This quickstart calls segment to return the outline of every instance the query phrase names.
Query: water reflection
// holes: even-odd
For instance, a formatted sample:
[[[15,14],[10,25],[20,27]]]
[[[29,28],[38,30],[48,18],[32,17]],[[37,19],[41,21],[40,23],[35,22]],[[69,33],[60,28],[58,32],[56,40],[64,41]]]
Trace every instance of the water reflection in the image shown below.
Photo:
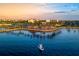
[[[71,32],[71,31],[75,33],[75,32],[79,32],[79,29],[67,29],[66,28],[67,32]]]
[[[23,30],[19,30],[21,31],[16,31],[6,32],[6,34],[9,34],[14,35],[20,37],[18,36],[23,36],[27,38],[27,37],[31,39],[29,40],[37,39],[37,37],[39,41],[37,47],[36,48],[40,51],[38,52],[42,55],[44,55],[44,51],[46,48],[44,47],[44,43],[43,43],[45,39],[52,39],[56,36],[62,32],[60,31],[53,33],[55,32],[31,32]],[[40,49],[40,44],[42,47]],[[43,48],[44,50],[42,50]]]
[[[70,32],[70,29],[67,29],[68,32]]]
[[[13,35],[21,36],[21,35],[26,37],[35,38],[45,39],[47,39],[45,38],[50,39],[61,33],[61,31],[56,32],[58,33],[52,32],[35,32],[33,33],[28,31],[22,30],[18,31],[14,31],[8,32],[5,33]]]
[[[10,50],[8,51],[15,55],[19,54],[17,55],[22,55],[23,52],[23,55],[79,55],[79,35],[78,37],[79,33],[79,29],[61,29],[61,30],[55,33],[51,32],[44,32],[46,33],[40,32],[31,32],[24,30],[7,32],[2,34],[1,32],[0,37],[0,48],[3,48],[0,52],[3,51],[1,52],[5,51]],[[41,48],[38,47],[41,46]],[[4,49],[6,50],[4,50],[3,49]],[[5,55],[5,52],[4,53]],[[6,54],[7,56],[7,53]]]

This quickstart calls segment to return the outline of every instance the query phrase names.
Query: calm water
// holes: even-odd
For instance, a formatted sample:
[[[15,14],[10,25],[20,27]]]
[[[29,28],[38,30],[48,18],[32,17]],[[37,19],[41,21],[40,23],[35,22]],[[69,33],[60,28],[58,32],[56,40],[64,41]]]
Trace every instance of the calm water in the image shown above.
[[[17,56],[29,56],[27,55],[32,56],[39,56],[46,55],[51,56],[56,55],[54,56],[58,55],[56,56],[66,55],[64,56],[69,55],[67,56],[72,55],[79,55],[79,29],[61,29],[60,32],[59,32],[54,35],[51,33],[42,33],[36,32],[38,33],[32,33],[28,31],[20,30],[22,31],[15,31],[4,33],[0,33],[0,55],[7,55],[5,56],[9,55],[8,56],[12,55]],[[42,44],[45,50],[44,51],[40,51],[38,48],[39,44]]]

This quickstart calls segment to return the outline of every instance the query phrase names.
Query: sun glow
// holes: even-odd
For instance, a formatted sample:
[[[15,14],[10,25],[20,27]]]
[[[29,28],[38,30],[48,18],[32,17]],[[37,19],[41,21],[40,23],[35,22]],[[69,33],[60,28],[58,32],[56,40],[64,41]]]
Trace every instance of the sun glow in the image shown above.
[[[33,4],[0,4],[0,17],[5,17],[3,16],[8,17],[15,17],[16,19],[16,17],[20,18],[24,16],[29,16],[29,17],[42,15],[44,13],[47,11],[48,11],[48,10],[44,8],[41,6],[40,6]]]

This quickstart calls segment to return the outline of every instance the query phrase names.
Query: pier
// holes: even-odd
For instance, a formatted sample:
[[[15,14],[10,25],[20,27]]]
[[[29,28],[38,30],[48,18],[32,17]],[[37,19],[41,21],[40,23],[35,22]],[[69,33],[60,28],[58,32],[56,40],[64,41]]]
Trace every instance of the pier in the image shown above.
[[[52,29],[27,29],[28,31],[35,32],[54,32],[58,30],[59,30],[59,28],[56,28]]]
[[[0,32],[7,32],[19,30],[26,30],[32,32],[54,32],[58,30],[59,30],[59,28],[47,29],[38,29],[26,28],[6,28],[2,30],[0,30]]]

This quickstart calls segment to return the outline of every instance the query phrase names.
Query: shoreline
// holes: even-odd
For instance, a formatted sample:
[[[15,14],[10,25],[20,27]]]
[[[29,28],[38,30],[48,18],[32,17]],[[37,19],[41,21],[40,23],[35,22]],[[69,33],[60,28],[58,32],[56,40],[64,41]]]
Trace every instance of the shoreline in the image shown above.
[[[19,28],[12,28],[14,29],[6,28],[4,30],[0,30],[0,32],[6,32],[19,30],[26,30],[32,32],[54,32],[58,31],[58,30],[63,28],[70,29],[71,28],[72,29],[76,29],[74,28],[79,29],[79,27],[58,27],[51,29],[37,29],[25,28],[21,28],[17,27]]]
[[[47,29],[36,29],[24,28],[12,28],[14,29],[7,28],[3,29],[5,30],[0,30],[0,32],[6,32],[19,30],[25,30],[33,32],[54,32],[58,30],[59,30],[59,28]]]

